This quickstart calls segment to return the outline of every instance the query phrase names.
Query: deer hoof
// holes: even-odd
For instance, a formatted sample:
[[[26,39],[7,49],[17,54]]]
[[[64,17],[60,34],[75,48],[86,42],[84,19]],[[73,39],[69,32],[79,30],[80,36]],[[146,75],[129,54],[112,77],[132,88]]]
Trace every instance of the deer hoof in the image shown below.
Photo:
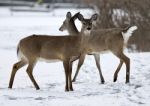
[[[9,86],[8,88],[11,89],[13,88]]]
[[[128,81],[126,81],[126,84],[131,83]]]
[[[106,81],[101,81],[101,84],[104,84],[105,82]]]
[[[69,92],[69,89],[65,89],[65,92]]]
[[[73,88],[70,88],[70,91],[73,91]]]
[[[77,80],[73,79],[72,82],[75,82]]]
[[[113,82],[116,82],[117,80],[117,78],[114,78]]]
[[[39,86],[38,88],[37,86],[36,90],[40,90]]]

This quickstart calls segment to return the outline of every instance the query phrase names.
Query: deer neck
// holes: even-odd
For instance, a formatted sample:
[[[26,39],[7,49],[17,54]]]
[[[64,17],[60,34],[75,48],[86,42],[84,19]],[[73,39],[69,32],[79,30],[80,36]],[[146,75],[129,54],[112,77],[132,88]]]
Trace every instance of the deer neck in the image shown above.
[[[91,32],[91,30],[85,30],[81,29],[81,36],[86,39],[87,37],[89,39]]]
[[[86,50],[88,48],[90,35],[92,33],[90,31],[86,31],[82,29],[81,28],[81,33],[80,31],[81,37],[81,46],[82,50]]]
[[[68,27],[69,30],[68,31],[69,34],[78,35],[79,33],[79,32],[73,20],[71,22],[70,20],[70,25]]]
[[[78,35],[79,34],[78,30],[70,27],[68,31],[68,33],[74,35]]]

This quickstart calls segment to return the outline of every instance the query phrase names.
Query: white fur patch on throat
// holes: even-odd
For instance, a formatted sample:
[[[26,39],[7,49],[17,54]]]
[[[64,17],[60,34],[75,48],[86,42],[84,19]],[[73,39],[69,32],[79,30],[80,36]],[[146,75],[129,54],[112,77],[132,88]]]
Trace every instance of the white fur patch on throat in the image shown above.
[[[84,33],[86,36],[90,36],[91,30],[88,30],[84,31]]]

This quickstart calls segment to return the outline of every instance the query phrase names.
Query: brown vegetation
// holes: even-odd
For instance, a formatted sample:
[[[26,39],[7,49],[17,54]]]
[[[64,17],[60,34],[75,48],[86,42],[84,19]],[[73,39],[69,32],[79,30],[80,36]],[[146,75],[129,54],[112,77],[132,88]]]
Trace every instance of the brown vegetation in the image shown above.
[[[125,27],[129,25],[137,25],[138,27],[138,31],[136,31],[135,35],[131,37],[130,41],[129,39],[128,47],[132,49],[134,49],[132,45],[136,45],[136,50],[139,51],[149,51],[150,49],[150,0],[93,0],[83,0],[87,3],[91,4],[96,5],[97,8],[100,15],[99,17],[98,26],[99,28],[103,28],[120,27]]]

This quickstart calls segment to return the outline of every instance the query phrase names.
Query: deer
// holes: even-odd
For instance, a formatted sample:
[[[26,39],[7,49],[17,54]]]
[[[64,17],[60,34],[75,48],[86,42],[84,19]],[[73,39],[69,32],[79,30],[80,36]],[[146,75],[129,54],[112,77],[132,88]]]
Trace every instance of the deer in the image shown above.
[[[92,31],[90,31],[90,36],[83,35],[87,37],[88,41],[88,43],[86,43],[86,47],[85,47],[83,55],[84,53],[91,54],[100,54],[101,52],[110,51],[117,57],[120,59],[120,62],[114,74],[114,76],[113,81],[116,82],[117,80],[118,74],[124,62],[126,66],[126,79],[125,83],[129,83],[130,81],[130,61],[129,57],[128,57],[123,53],[124,47],[126,47],[128,41],[134,31],[137,30],[138,27],[136,26],[129,26],[131,27],[123,28],[117,28],[99,29],[92,29]],[[78,17],[79,20],[81,21],[82,25],[85,23],[85,20],[82,14],[79,14]],[[77,70],[75,75],[74,79],[76,78],[79,71],[80,70]],[[81,58],[82,56],[79,58],[83,59],[80,64],[82,65],[85,59]],[[95,17],[97,20],[98,15],[96,13]],[[95,24],[94,22],[93,27]]]
[[[59,31],[63,31],[67,30],[70,35],[73,35],[80,36],[80,33],[77,28],[75,24],[75,20],[77,19],[79,14],[80,14],[80,12],[76,13],[73,17],[69,11],[66,16],[66,19],[64,20],[62,25],[60,26]],[[103,77],[100,65],[100,58],[99,54],[92,54],[94,57],[96,64],[96,65],[98,69],[101,81],[101,82],[103,85],[105,81]],[[75,82],[76,80],[76,78],[81,67],[83,63],[84,59],[83,57],[80,61],[79,59],[79,61],[75,75],[72,81]],[[97,14],[92,15],[97,18],[96,16]],[[90,53],[89,55],[91,55]]]
[[[71,91],[73,91],[73,88],[71,79],[72,69],[72,65],[73,61],[77,59],[81,56],[83,57],[85,55],[81,55],[84,50],[85,45],[83,45],[85,41],[87,42],[86,38],[84,37],[85,33],[84,35],[85,32],[90,32],[92,28],[92,22],[96,20],[94,16],[92,15],[90,19],[85,19],[85,23],[82,26],[80,36],[70,35],[61,35],[57,36],[49,35],[42,35],[34,34],[26,37],[20,40],[18,46],[17,45],[17,50],[18,62],[14,64],[12,70],[11,74],[8,88],[12,88],[15,76],[17,71],[22,67],[26,65],[28,65],[26,71],[31,81],[36,89],[37,90],[41,89],[40,88],[35,79],[33,75],[33,70],[35,66],[38,61],[43,61],[43,60],[47,62],[58,61],[62,61],[65,72],[65,90],[66,92]]]

